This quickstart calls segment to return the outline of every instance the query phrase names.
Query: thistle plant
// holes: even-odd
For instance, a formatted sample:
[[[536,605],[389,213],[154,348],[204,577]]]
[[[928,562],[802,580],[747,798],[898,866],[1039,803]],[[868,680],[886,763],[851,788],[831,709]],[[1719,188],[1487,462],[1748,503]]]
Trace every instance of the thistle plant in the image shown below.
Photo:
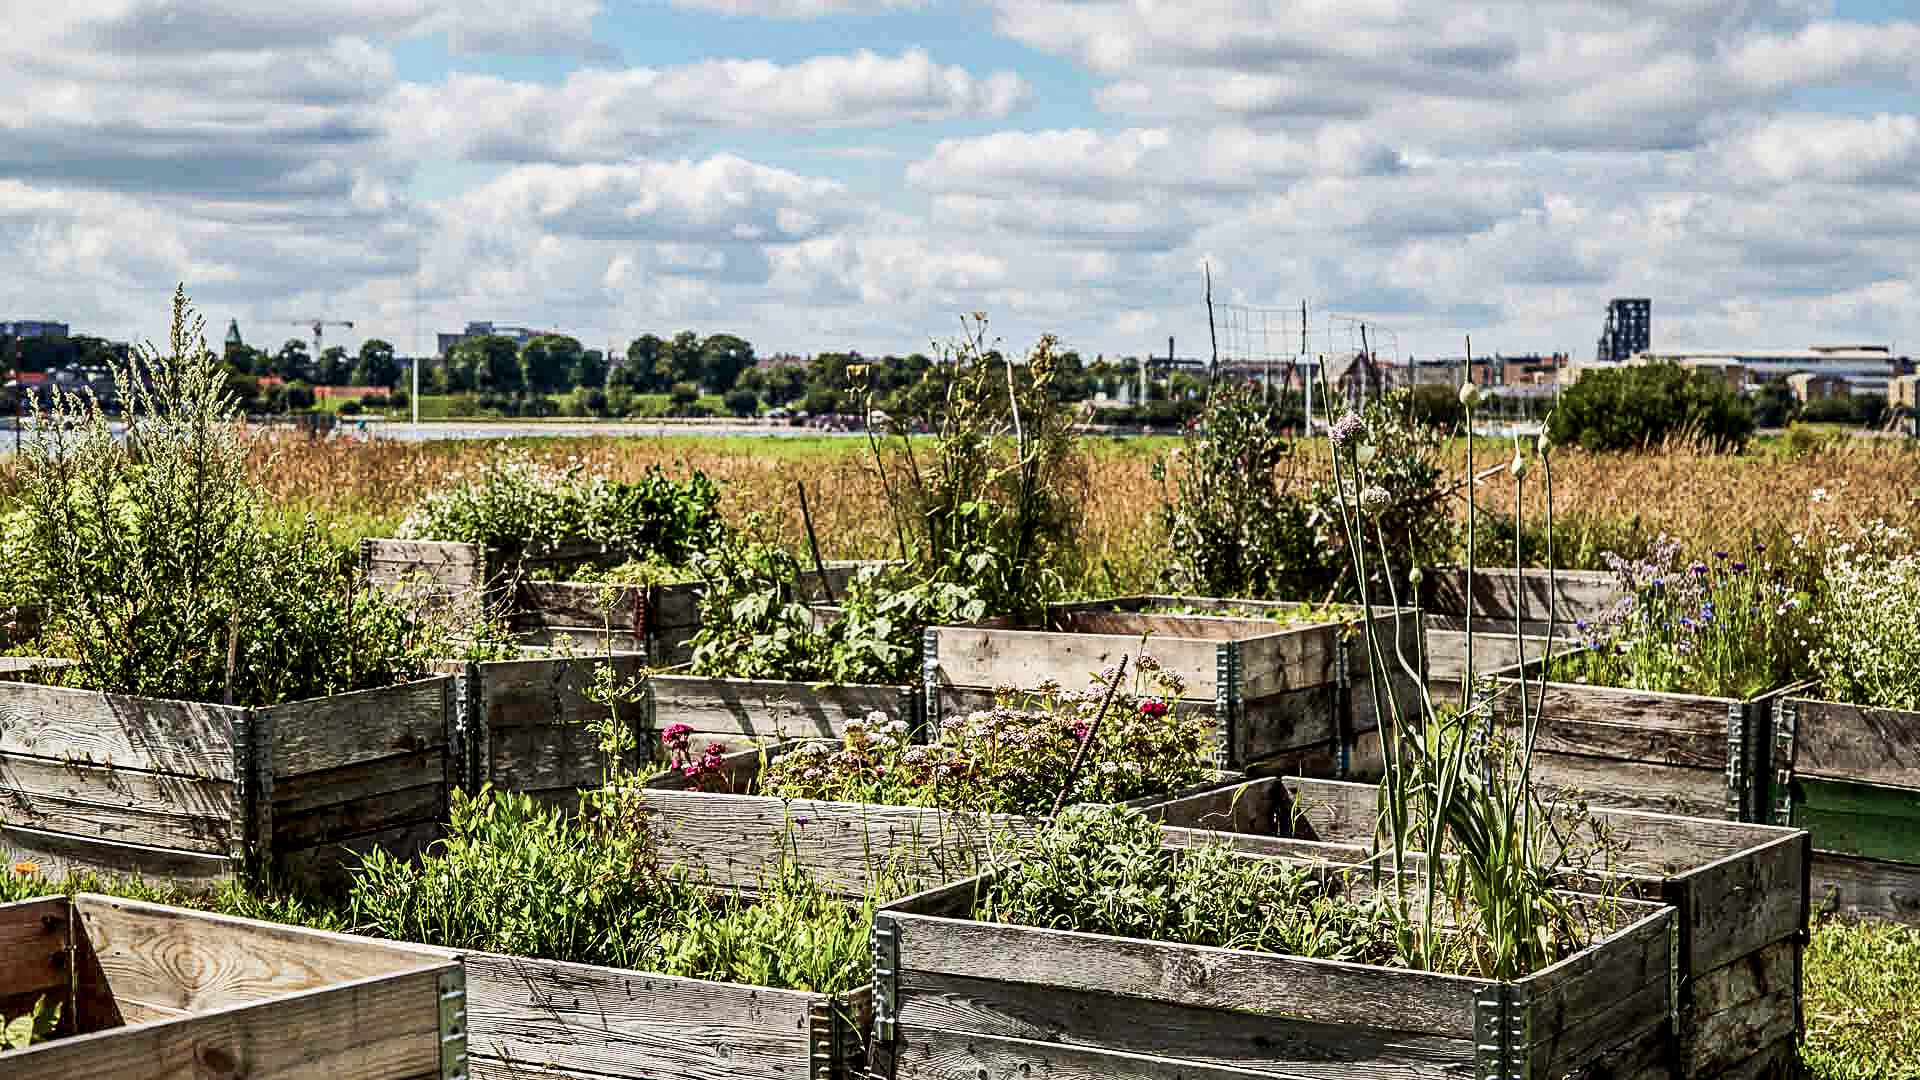
[[[1518,692],[1518,726],[1503,738],[1492,695],[1469,697],[1460,708],[1439,708],[1421,681],[1416,658],[1407,656],[1398,636],[1384,644],[1372,613],[1361,622],[1376,714],[1383,718],[1384,777],[1381,783],[1376,853],[1393,875],[1393,904],[1400,956],[1408,965],[1430,971],[1440,965],[1448,942],[1437,920],[1442,903],[1479,920],[1482,974],[1512,979],[1553,961],[1579,934],[1577,916],[1553,890],[1553,877],[1540,843],[1546,816],[1536,823],[1536,798],[1531,783],[1532,754],[1545,694],[1529,695],[1524,676]],[[1381,518],[1392,508],[1392,496],[1369,477],[1376,460],[1361,449],[1369,444],[1367,423],[1352,410],[1331,425],[1332,473],[1339,517],[1359,595],[1369,598],[1374,566],[1391,566]],[[1531,462],[1518,443],[1508,474],[1514,485],[1515,519],[1519,520]],[[1396,671],[1422,688],[1417,710],[1404,709],[1397,696],[1381,692]],[[1470,478],[1472,417],[1478,392],[1463,386]],[[1544,451],[1538,464],[1547,481],[1548,533],[1551,537],[1551,464]],[[1392,572],[1383,573],[1387,601],[1397,610],[1400,588]],[[1475,571],[1470,518],[1467,574]],[[1422,893],[1417,902],[1409,893],[1410,877]],[[1469,643],[1474,603],[1468,589]],[[1418,845],[1424,858],[1416,864],[1408,855]],[[1523,614],[1515,611],[1515,632],[1519,635]],[[1469,652],[1467,686],[1475,675]]]

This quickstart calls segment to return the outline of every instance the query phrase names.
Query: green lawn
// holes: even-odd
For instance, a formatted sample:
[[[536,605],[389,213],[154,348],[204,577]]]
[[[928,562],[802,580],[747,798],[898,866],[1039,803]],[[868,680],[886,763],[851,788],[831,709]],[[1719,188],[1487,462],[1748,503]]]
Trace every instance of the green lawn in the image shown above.
[[[1829,921],[1816,925],[1805,956],[1803,1000],[1807,1031],[1801,1054],[1811,1080],[1920,1080],[1920,927]]]

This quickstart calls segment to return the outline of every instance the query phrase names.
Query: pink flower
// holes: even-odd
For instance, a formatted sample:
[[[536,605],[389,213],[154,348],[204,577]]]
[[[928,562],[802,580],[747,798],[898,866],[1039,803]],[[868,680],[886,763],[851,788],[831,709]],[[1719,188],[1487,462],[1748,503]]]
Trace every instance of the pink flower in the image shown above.
[[[662,742],[670,748],[680,750],[688,747],[694,730],[689,725],[682,723],[676,723],[663,730],[661,734]]]
[[[1151,699],[1145,699],[1138,704],[1138,711],[1143,715],[1156,718],[1163,716],[1169,711],[1166,703]]]

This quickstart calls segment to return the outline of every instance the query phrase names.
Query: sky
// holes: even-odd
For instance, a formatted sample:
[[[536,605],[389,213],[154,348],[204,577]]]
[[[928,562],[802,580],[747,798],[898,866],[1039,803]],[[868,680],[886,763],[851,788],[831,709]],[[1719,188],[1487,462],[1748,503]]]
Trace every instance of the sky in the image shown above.
[[[1050,332],[1083,354],[1208,353],[1207,273],[1223,357],[1292,356],[1305,301],[1310,351],[1352,348],[1360,326],[1391,357],[1541,350],[1591,356],[1610,297],[1651,296],[1655,347],[1757,348],[1868,341],[1920,353],[1920,5],[1894,0],[701,0],[83,0],[56,5],[0,0],[0,256],[0,318],[53,318],[116,340],[163,340],[172,287],[183,281],[217,340],[233,317],[250,343],[275,348],[317,315],[355,325],[326,331],[329,344],[380,336],[410,354],[473,319],[563,330],[596,347],[650,332],[739,333],[761,352],[920,351],[954,339],[972,311],[1013,351]]]

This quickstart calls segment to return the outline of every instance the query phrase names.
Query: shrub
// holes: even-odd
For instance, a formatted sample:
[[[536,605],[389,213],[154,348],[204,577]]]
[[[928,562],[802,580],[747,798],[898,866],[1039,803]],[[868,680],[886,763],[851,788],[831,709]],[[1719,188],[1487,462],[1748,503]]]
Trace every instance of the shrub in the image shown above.
[[[728,392],[724,398],[725,405],[730,414],[736,417],[751,417],[757,414],[759,406],[759,397],[751,390],[744,388],[737,388]]]
[[[355,416],[361,414],[366,407],[360,399],[344,401],[336,410],[339,415],[346,416]]]
[[[290,412],[308,410],[315,406],[316,398],[313,388],[304,382],[296,381],[285,385],[281,403],[283,409]]]
[[[1422,384],[1411,387],[1408,404],[1411,421],[1431,429],[1451,433],[1459,429],[1465,417],[1465,410],[1459,398],[1457,387],[1450,385]]]
[[[1412,565],[1430,565],[1451,552],[1457,530],[1446,504],[1445,474],[1441,466],[1439,434],[1413,420],[1410,396],[1405,388],[1369,397],[1358,412],[1350,410],[1340,423],[1356,426],[1354,483],[1386,493],[1384,502],[1370,520],[1362,543],[1383,547],[1383,553],[1369,569],[1369,585],[1374,603],[1385,603],[1388,591],[1381,577],[1391,574],[1395,582],[1404,582]],[[1342,494],[1330,476],[1319,481],[1311,495],[1317,535],[1313,548],[1324,558],[1327,578],[1319,587],[1355,600],[1350,537],[1340,525]],[[1362,448],[1371,448],[1370,460],[1359,465]],[[1349,502],[1359,497],[1357,489],[1344,493]]]
[[[1752,409],[1716,376],[1665,362],[1587,372],[1561,393],[1547,423],[1555,444],[1577,445],[1594,452],[1619,451],[1650,447],[1672,438],[1692,439],[1720,452],[1741,450],[1755,428]]]
[[[1187,594],[1214,597],[1304,597],[1337,579],[1337,571],[1329,567],[1312,522],[1302,477],[1290,441],[1281,437],[1279,411],[1252,385],[1218,385],[1199,423],[1176,454],[1154,464],[1153,475],[1164,484],[1171,472],[1178,496],[1161,510],[1170,555],[1168,577],[1173,590]]]
[[[79,661],[57,677],[71,685],[124,694],[260,705],[381,684],[415,674],[447,628],[415,624],[387,594],[353,589],[350,560],[312,527],[277,537],[265,530],[261,494],[252,482],[237,409],[182,289],[176,291],[168,353],[146,346],[113,368],[132,438],[118,441],[92,395],[57,394],[51,411],[35,417],[35,436],[21,445],[22,512],[13,535],[29,577],[24,591],[47,606],[41,650]]]
[[[590,542],[630,554],[682,565],[717,540],[724,530],[719,510],[719,488],[703,473],[695,470],[685,482],[676,482],[652,465],[638,482],[616,483],[599,474],[588,475],[578,466],[562,470],[534,462],[522,452],[510,451],[499,459],[477,466],[476,474],[425,496],[407,515],[400,530],[403,537],[474,543],[515,553],[536,554],[572,542]]]

